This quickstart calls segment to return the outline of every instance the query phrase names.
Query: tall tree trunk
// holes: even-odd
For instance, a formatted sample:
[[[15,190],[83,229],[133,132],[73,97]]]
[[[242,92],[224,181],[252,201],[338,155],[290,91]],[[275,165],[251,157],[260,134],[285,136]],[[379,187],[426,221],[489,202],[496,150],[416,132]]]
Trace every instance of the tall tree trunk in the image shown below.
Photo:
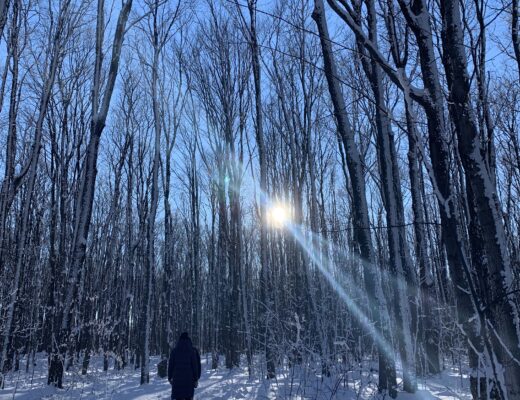
[[[248,0],[248,5],[250,20],[250,27],[249,31],[252,54],[252,64],[255,93],[255,135],[259,160],[260,178],[260,213],[259,217],[260,221],[260,269],[261,301],[265,308],[263,312],[264,334],[263,343],[265,351],[266,364],[267,368],[267,379],[271,379],[275,378],[276,374],[274,358],[274,344],[269,325],[269,317],[272,305],[270,281],[270,272],[267,254],[267,230],[266,221],[267,173],[266,154],[263,127],[262,93],[261,78],[260,53],[256,29],[256,0]]]
[[[4,369],[4,363],[7,357],[7,353],[13,320],[14,311],[19,289],[22,266],[26,251],[28,222],[31,209],[34,189],[36,180],[37,170],[43,131],[43,125],[47,112],[50,97],[61,58],[60,52],[62,51],[65,20],[67,16],[70,1],[66,0],[61,4],[58,17],[56,30],[50,34],[49,40],[50,56],[48,61],[49,69],[44,81],[42,94],[40,98],[38,116],[35,128],[35,137],[30,158],[28,162],[28,173],[27,192],[22,205],[22,212],[20,226],[18,230],[17,248],[15,272],[13,287],[7,313],[7,320],[4,329],[4,337],[2,351],[0,358],[0,386],[2,386],[1,374]]]
[[[419,285],[421,296],[421,310],[418,322],[418,345],[422,348],[419,352],[419,357],[423,374],[436,374],[441,372],[440,357],[440,340],[438,327],[440,322],[435,311],[435,297],[433,269],[428,252],[427,234],[425,227],[426,221],[422,196],[425,187],[422,183],[417,138],[418,138],[413,114],[411,101],[408,96],[405,100],[405,109],[407,126],[409,173],[414,221],[415,243],[416,256],[419,264]]]
[[[14,0],[13,9],[13,13],[9,41],[10,59],[12,59],[10,96],[8,118],[7,139],[5,161],[5,170],[4,175],[0,189],[0,259],[1,269],[5,264],[5,257],[4,250],[8,247],[6,242],[8,229],[7,224],[8,216],[17,188],[21,182],[21,176],[15,178],[15,168],[17,144],[17,121],[19,93],[19,42],[20,8],[20,0]]]
[[[443,59],[449,91],[449,106],[458,139],[458,147],[465,173],[473,193],[478,221],[481,229],[485,252],[488,259],[490,293],[494,295],[484,304],[486,329],[489,329],[494,351],[498,359],[499,369],[504,368],[504,387],[498,390],[504,390],[509,398],[520,397],[520,315],[513,292],[513,273],[495,183],[481,147],[479,132],[470,95],[470,81],[467,66],[459,2],[451,0],[443,0],[441,4],[441,13],[443,20]],[[503,381],[500,376],[496,383]]]
[[[152,106],[153,110],[155,138],[154,143],[154,153],[152,171],[150,211],[148,215],[146,239],[147,244],[146,253],[144,290],[143,294],[144,300],[141,318],[144,342],[141,344],[143,351],[141,365],[141,384],[149,383],[149,361],[150,343],[152,294],[152,281],[155,269],[155,221],[157,212],[159,197],[159,184],[158,180],[159,174],[161,138],[161,108],[158,95],[159,65],[160,50],[159,35],[157,23],[158,1],[156,1],[153,13],[153,53],[151,89],[152,89]]]
[[[360,255],[364,270],[365,281],[372,318],[375,324],[375,331],[370,332],[376,340],[378,348],[379,364],[379,389],[383,391],[387,390],[392,397],[396,398],[396,381],[395,362],[385,347],[384,342],[389,343],[390,336],[387,328],[383,325],[381,313],[382,295],[381,286],[374,268],[375,256],[370,236],[368,211],[362,162],[346,112],[346,105],[340,87],[325,16],[323,0],[315,0],[315,8],[312,16],[317,24],[324,61],[324,68],[330,94],[333,104],[337,127],[347,155],[347,167],[349,172],[353,196],[354,226],[355,237],[360,249]]]
[[[437,66],[432,36],[431,19],[425,0],[413,0],[410,4],[404,0],[398,0],[402,12],[417,41],[422,78],[425,90],[417,90],[406,77],[403,65],[398,65],[397,72],[390,67],[374,45],[363,33],[360,26],[354,22],[349,10],[340,8],[335,0],[328,0],[329,4],[351,28],[370,53],[378,62],[396,85],[402,89],[406,95],[423,105],[427,119],[430,156],[432,163],[431,173],[432,181],[437,198],[441,217],[442,234],[448,260],[453,279],[457,283],[455,290],[459,325],[467,337],[469,348],[476,348],[483,338],[478,333],[486,329],[477,291],[472,278],[471,266],[463,230],[460,207],[455,200],[455,191],[450,169],[450,157],[447,144],[448,126],[445,116],[440,77]],[[492,354],[493,350],[488,343],[485,348]],[[455,42],[450,35],[450,43]]]
[[[365,51],[362,43],[358,41],[358,45],[364,70],[372,89],[375,102],[376,130],[376,146],[381,174],[381,188],[383,201],[386,213],[390,270],[394,296],[393,300],[398,330],[397,336],[403,369],[403,385],[406,392],[414,393],[417,387],[415,361],[415,349],[417,325],[417,297],[415,273],[412,269],[410,255],[406,238],[404,212],[397,159],[394,139],[385,97],[381,68],[374,59],[364,55]],[[373,0],[365,0],[368,12],[369,38],[377,50],[378,44],[377,19],[375,5]],[[361,3],[357,3],[356,7],[357,23],[361,22]]]
[[[520,28],[519,21],[520,19],[519,0],[512,0],[511,6],[512,8],[511,31],[514,52],[517,65],[517,72],[520,79],[520,39],[519,32]]]
[[[71,321],[70,314],[73,308],[73,303],[78,283],[78,274],[82,270],[85,259],[87,242],[91,219],[97,171],[97,161],[101,136],[104,128],[118,72],[121,51],[126,29],[126,24],[132,5],[132,0],[127,0],[122,6],[117,22],[113,42],[111,58],[104,95],[101,100],[101,83],[103,52],[103,44],[105,24],[104,19],[104,0],[98,0],[96,36],[96,48],[92,103],[92,114],[90,128],[90,138],[85,155],[76,203],[73,234],[69,264],[69,279],[64,303],[61,330],[58,340],[59,345],[63,347],[69,339],[70,325]],[[49,377],[54,367],[59,369],[52,361],[49,367]],[[57,378],[61,381],[62,375]]]
[[[7,20],[7,16],[9,9],[10,4],[9,0],[0,0],[0,37],[4,36],[3,35],[3,31]]]

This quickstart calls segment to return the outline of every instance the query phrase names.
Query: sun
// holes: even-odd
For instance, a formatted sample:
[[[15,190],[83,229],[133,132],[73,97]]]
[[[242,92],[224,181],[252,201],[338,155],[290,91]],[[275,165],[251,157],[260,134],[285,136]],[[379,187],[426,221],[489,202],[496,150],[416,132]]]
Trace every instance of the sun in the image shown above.
[[[268,208],[267,213],[267,222],[272,226],[276,228],[281,228],[288,224],[291,217],[291,213],[289,207],[282,203],[275,203]]]

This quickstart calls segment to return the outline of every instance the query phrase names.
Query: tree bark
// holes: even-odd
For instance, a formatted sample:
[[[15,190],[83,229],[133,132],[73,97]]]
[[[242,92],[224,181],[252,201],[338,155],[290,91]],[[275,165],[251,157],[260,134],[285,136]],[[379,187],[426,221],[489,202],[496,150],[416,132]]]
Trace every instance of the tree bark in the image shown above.
[[[70,273],[64,304],[60,335],[58,342],[62,347],[69,338],[70,322],[70,314],[73,307],[73,301],[78,282],[78,274],[83,268],[91,219],[97,171],[97,161],[101,136],[103,132],[118,71],[121,51],[126,29],[126,24],[132,5],[132,0],[128,0],[123,4],[118,18],[113,42],[111,58],[105,91],[100,102],[103,49],[103,42],[105,25],[104,20],[104,0],[98,0],[98,9],[96,35],[96,48],[93,92],[92,101],[92,113],[90,131],[90,137],[85,156],[76,202],[76,209],[74,215],[74,221],[73,237],[71,246]],[[52,362],[49,371],[53,368]]]
[[[363,266],[366,288],[368,293],[370,309],[375,326],[375,332],[369,332],[375,337],[381,335],[384,341],[389,341],[389,333],[383,325],[381,316],[382,292],[374,266],[375,257],[370,235],[368,212],[365,189],[365,183],[361,158],[354,139],[354,134],[346,113],[346,105],[339,84],[338,77],[328,32],[322,0],[315,0],[315,8],[312,16],[317,24],[324,61],[324,68],[330,94],[333,104],[337,127],[347,155],[347,167],[349,172],[353,195],[354,225],[355,237],[360,249],[360,255]],[[388,392],[394,399],[397,395],[396,386],[396,380],[395,363],[380,341],[376,339],[378,347],[379,365],[379,390]]]
[[[264,327],[264,344],[267,372],[267,379],[273,379],[276,375],[273,341],[271,334],[268,315],[271,311],[272,303],[271,295],[269,266],[267,254],[266,198],[267,194],[267,176],[266,153],[264,140],[263,123],[262,91],[261,80],[260,51],[256,30],[256,0],[248,0],[248,5],[250,20],[249,34],[252,53],[252,65],[255,93],[255,135],[259,160],[260,178],[260,213],[259,217],[260,221],[260,251],[261,301],[265,308],[263,317]]]
[[[371,86],[375,103],[377,153],[381,175],[381,191],[386,214],[386,219],[388,238],[390,270],[394,296],[393,300],[398,330],[397,336],[403,369],[403,385],[406,392],[414,393],[417,387],[415,361],[415,349],[417,325],[417,295],[415,274],[412,268],[405,229],[404,211],[394,138],[385,97],[381,68],[374,59],[367,57],[362,43],[358,41],[358,48],[360,52],[363,68]],[[375,4],[373,0],[365,0],[368,12],[369,39],[378,50],[378,36]],[[361,3],[356,3],[356,22],[360,25],[361,15]]]
[[[517,65],[517,72],[520,79],[520,41],[519,32],[520,28],[519,21],[520,14],[519,5],[519,0],[512,0],[511,6],[512,8],[511,33],[512,40],[515,57]]]
[[[484,242],[484,248],[488,261],[490,291],[493,295],[488,303],[484,303],[486,319],[484,322],[489,330],[494,351],[502,368],[504,368],[504,387],[498,390],[504,390],[509,398],[520,397],[520,315],[513,293],[513,272],[495,184],[488,166],[482,153],[479,132],[470,95],[470,81],[467,66],[459,2],[452,0],[442,0],[441,5],[441,13],[443,21],[443,59],[449,91],[449,108],[458,138],[458,147],[465,173],[472,190],[475,202],[476,214]],[[496,383],[502,382],[499,377]]]
[[[35,137],[30,158],[28,162],[28,169],[27,174],[28,178],[27,187],[27,192],[22,205],[22,213],[20,225],[18,231],[17,250],[14,282],[7,313],[7,319],[4,332],[4,337],[2,351],[0,358],[0,374],[4,369],[4,363],[7,357],[7,353],[13,320],[14,311],[19,289],[21,272],[25,254],[25,250],[27,242],[27,232],[30,212],[36,179],[38,162],[41,146],[44,120],[46,116],[50,97],[57,71],[60,65],[64,31],[70,1],[66,0],[61,4],[57,22],[56,30],[50,34],[49,43],[49,49],[50,53],[48,74],[45,78],[39,104],[39,110],[35,128]],[[2,386],[2,381],[0,375],[0,386]]]

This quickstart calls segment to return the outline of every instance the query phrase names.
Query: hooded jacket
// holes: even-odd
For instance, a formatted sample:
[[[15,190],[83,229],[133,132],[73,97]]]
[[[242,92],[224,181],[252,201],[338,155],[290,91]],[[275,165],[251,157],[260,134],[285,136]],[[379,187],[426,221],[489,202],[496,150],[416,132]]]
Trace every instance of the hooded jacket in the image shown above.
[[[193,347],[192,342],[187,334],[182,334],[176,346],[171,352],[168,365],[168,378],[172,386],[172,398],[177,399],[190,398],[194,396],[194,390],[196,382],[200,379],[201,373],[200,357],[197,350]]]

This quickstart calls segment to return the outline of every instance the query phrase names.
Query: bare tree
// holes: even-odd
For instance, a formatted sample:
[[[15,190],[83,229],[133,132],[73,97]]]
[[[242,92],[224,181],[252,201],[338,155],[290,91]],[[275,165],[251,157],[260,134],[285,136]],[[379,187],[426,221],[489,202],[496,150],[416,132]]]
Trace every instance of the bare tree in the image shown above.
[[[343,148],[346,154],[346,163],[348,168],[352,190],[355,213],[354,218],[354,231],[364,269],[364,276],[369,297],[370,307],[376,330],[371,333],[378,342],[379,370],[379,390],[388,391],[392,397],[396,397],[396,380],[395,363],[385,346],[390,337],[384,326],[380,305],[382,301],[381,285],[372,267],[376,261],[369,230],[368,207],[366,198],[363,168],[361,157],[354,139],[354,133],[347,115],[345,101],[341,90],[324,12],[324,6],[322,1],[316,0],[313,17],[318,27],[323,54],[325,72],[333,105],[338,130]],[[377,340],[381,334],[382,339]]]
[[[52,92],[57,72],[62,60],[64,47],[75,26],[74,18],[70,16],[71,12],[69,9],[70,1],[61,2],[57,17],[56,26],[51,26],[49,30],[48,48],[49,52],[45,63],[48,69],[44,78],[43,89],[40,97],[38,115],[35,127],[35,136],[29,160],[26,165],[27,171],[21,175],[27,175],[27,194],[22,205],[22,219],[17,233],[19,245],[17,251],[14,282],[9,305],[6,325],[4,329],[4,337],[0,361],[0,375],[4,368],[4,364],[6,360],[13,320],[14,310],[18,295],[22,265],[24,259],[26,240],[30,210],[35,184],[43,132],[43,126],[46,115],[50,97]],[[0,376],[0,386],[3,386],[3,381]]]
[[[70,275],[65,300],[59,341],[62,345],[68,340],[71,318],[70,314],[73,307],[73,300],[77,287],[79,274],[83,267],[91,218],[97,172],[97,162],[100,141],[108,113],[118,71],[122,46],[126,30],[126,24],[132,5],[132,0],[128,0],[123,3],[118,19],[114,36],[111,59],[104,94],[101,94],[102,77],[103,43],[105,27],[104,18],[104,0],[99,0],[97,8],[96,48],[94,76],[92,94],[92,111],[90,137],[84,162],[74,217],[74,228],[72,250],[69,265]],[[62,376],[58,371],[63,371],[59,364],[63,361],[53,357],[53,361],[49,366],[49,377],[53,377],[52,383],[62,386]]]

